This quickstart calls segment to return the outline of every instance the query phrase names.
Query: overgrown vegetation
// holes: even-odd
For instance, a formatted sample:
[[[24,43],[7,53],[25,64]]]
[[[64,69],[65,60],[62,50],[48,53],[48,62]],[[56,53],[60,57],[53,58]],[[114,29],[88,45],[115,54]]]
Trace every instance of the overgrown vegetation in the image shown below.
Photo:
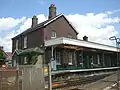
[[[1,50],[0,53],[0,68],[1,66],[1,65],[5,64],[5,60],[6,58],[3,52]]]

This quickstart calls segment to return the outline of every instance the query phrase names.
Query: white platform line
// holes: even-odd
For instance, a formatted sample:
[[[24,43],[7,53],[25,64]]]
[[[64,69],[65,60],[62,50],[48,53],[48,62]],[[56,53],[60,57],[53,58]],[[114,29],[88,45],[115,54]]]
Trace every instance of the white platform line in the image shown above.
[[[116,83],[114,84],[103,89],[103,90],[107,90],[111,89],[111,88],[116,86],[118,84]],[[119,80],[119,82],[120,82],[120,81]]]

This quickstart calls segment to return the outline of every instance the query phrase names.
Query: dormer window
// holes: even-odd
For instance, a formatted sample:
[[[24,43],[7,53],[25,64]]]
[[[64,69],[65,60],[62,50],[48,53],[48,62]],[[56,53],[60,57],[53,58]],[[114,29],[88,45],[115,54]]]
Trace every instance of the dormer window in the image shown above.
[[[18,40],[16,40],[16,49],[18,49]]]
[[[24,48],[27,48],[27,36],[25,36],[24,39]]]
[[[52,33],[51,38],[56,38],[56,31],[52,30]]]

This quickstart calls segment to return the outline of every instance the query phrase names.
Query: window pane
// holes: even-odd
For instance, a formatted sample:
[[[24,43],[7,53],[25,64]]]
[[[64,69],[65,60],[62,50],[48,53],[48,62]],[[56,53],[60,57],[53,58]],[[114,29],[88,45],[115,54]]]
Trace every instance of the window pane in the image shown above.
[[[28,36],[24,37],[24,48],[27,48],[27,37]]]
[[[72,35],[68,34],[68,38],[73,38]]]
[[[27,62],[27,57],[24,57],[24,64],[28,63]]]
[[[57,52],[56,55],[56,62],[59,64],[61,64],[61,57],[60,52]]]
[[[18,49],[18,40],[16,40],[16,49]]]
[[[72,63],[72,52],[69,52],[68,55],[68,60],[71,65]]]
[[[56,38],[56,32],[52,30],[52,34],[51,38]]]

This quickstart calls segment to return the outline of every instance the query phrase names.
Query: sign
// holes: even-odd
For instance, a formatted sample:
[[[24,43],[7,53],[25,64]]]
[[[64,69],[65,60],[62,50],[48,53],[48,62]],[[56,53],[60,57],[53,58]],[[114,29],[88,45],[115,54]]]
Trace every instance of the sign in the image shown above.
[[[2,69],[5,70],[6,69],[6,65],[2,65]]]

